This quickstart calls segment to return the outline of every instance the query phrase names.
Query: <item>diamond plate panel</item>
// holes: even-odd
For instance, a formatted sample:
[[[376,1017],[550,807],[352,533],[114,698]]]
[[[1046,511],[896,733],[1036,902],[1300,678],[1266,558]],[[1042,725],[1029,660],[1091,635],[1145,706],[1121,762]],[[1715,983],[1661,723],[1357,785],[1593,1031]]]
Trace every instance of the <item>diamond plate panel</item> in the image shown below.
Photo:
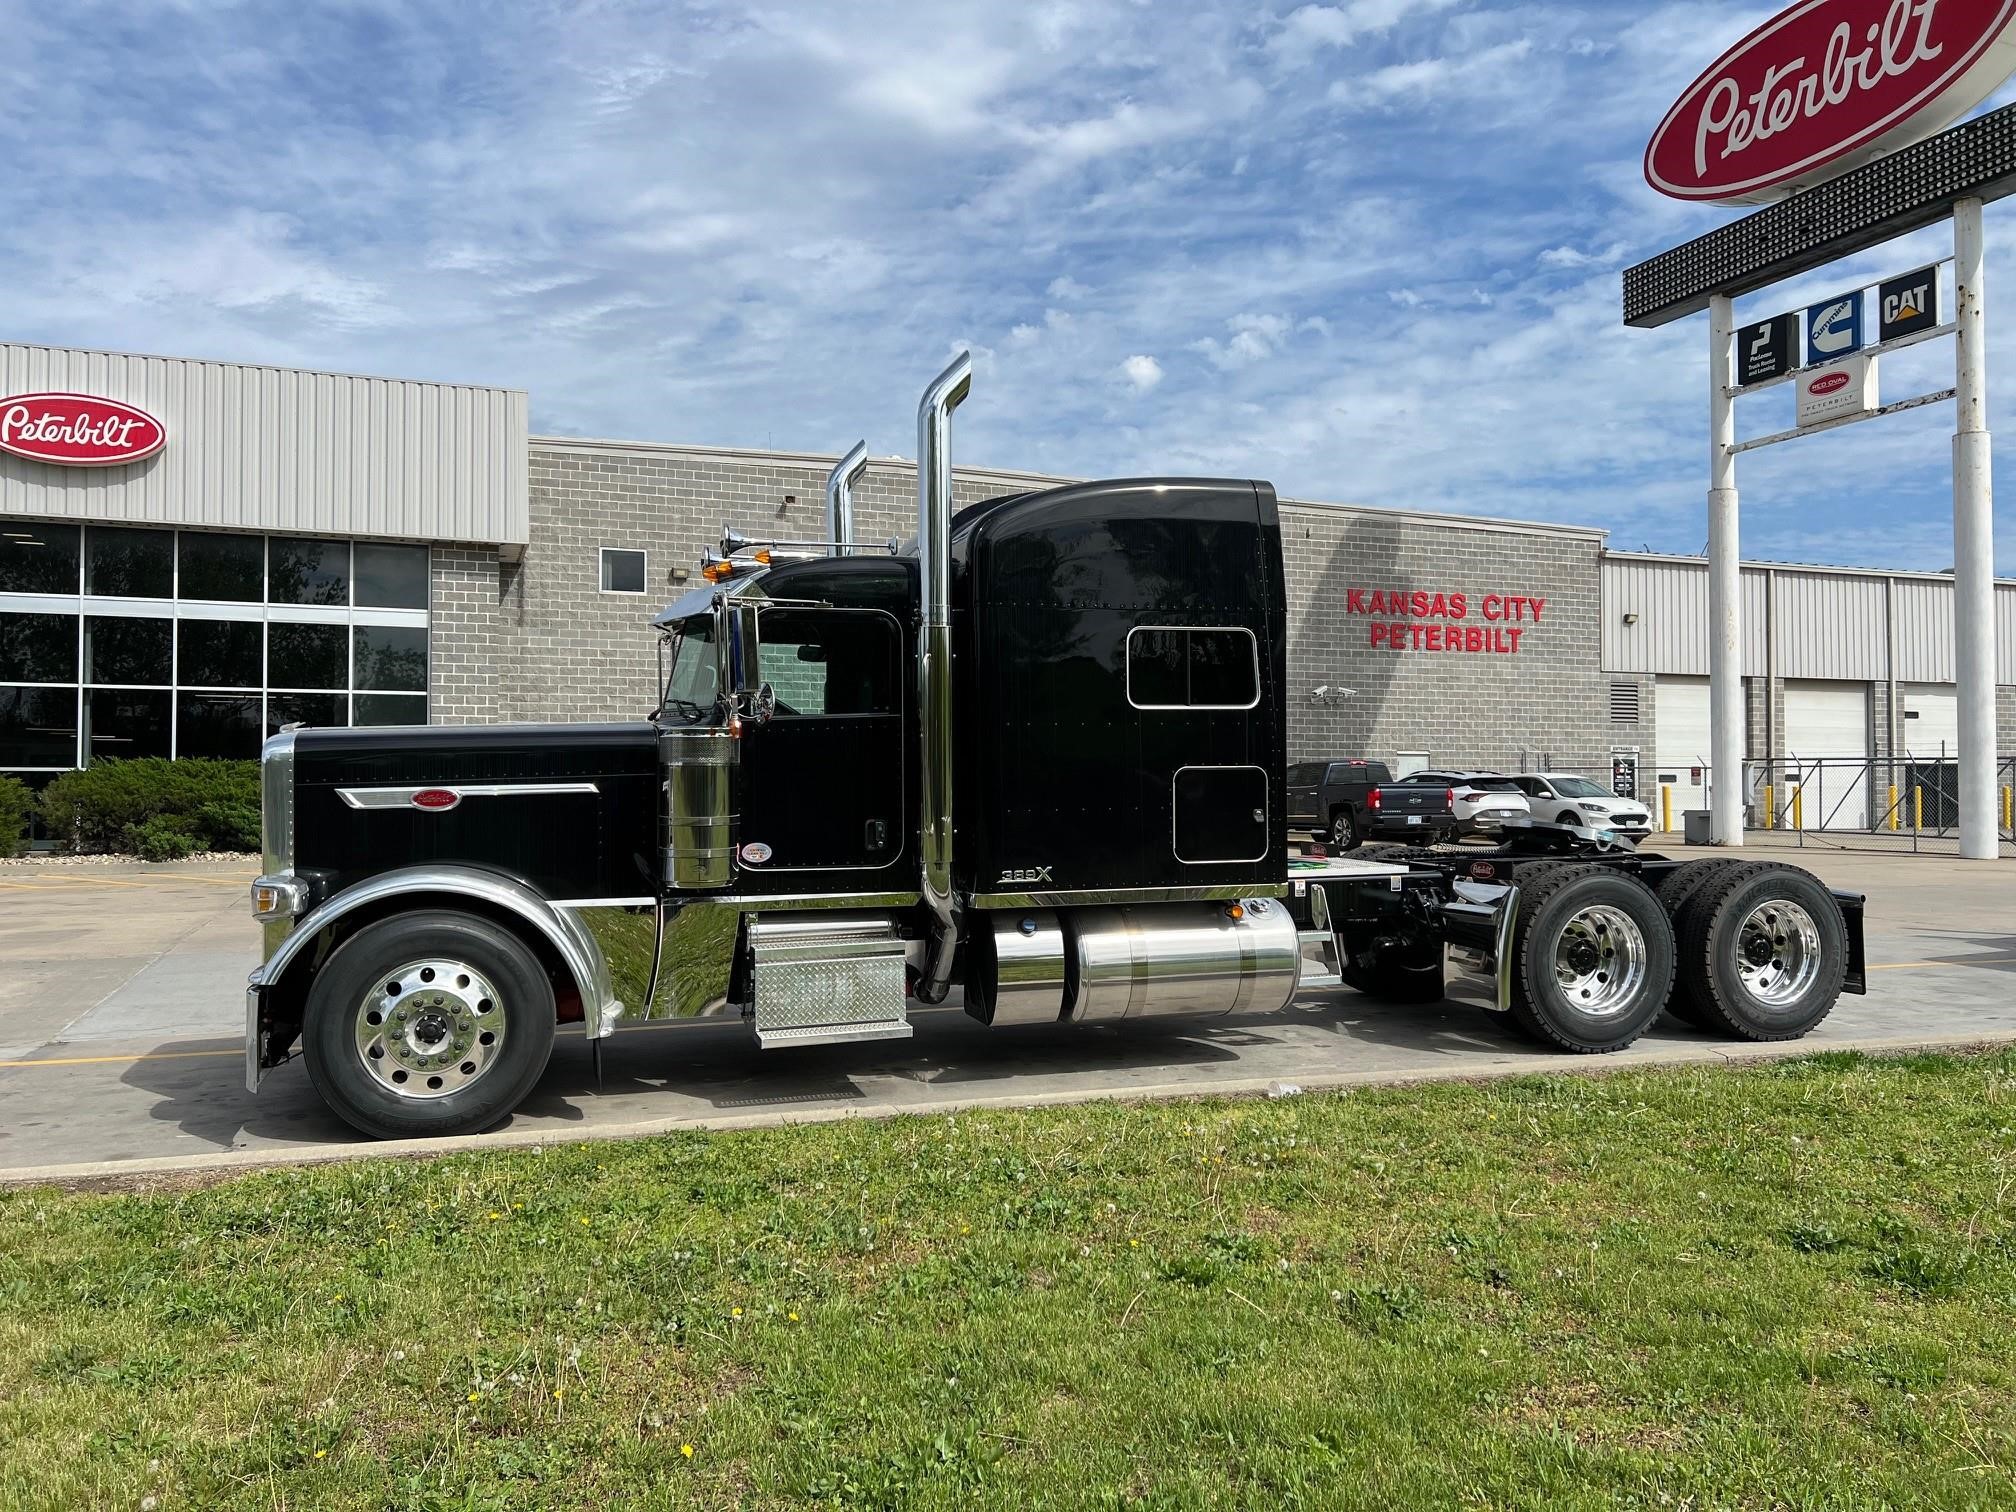
[[[1706,308],[1712,294],[1747,294],[1945,218],[1959,198],[1998,199],[2016,191],[2016,104],[1983,115],[1731,223],[1626,270],[1623,277],[1624,323],[1653,328]]]
[[[839,957],[787,953],[781,958],[767,959],[759,953],[754,964],[755,1025],[759,1033],[829,1026],[902,1023],[906,1017],[904,957],[900,941],[891,941],[888,953]]]

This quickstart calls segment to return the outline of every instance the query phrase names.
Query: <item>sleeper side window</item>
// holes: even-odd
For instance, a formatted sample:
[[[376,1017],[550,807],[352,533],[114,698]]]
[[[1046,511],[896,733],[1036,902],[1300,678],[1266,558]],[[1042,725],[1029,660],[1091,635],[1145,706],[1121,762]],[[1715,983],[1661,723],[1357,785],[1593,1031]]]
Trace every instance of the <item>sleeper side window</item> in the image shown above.
[[[1246,711],[1259,703],[1258,639],[1244,627],[1188,627],[1136,626],[1127,638],[1127,688],[1129,704],[1144,710],[1210,709]]]

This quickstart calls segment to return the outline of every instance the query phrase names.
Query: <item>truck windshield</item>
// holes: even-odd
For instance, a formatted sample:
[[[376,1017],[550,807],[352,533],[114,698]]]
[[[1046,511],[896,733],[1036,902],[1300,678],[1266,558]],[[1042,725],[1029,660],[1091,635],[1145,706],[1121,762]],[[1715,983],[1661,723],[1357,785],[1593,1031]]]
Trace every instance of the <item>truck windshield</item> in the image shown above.
[[[717,717],[718,667],[714,644],[714,623],[711,615],[696,615],[682,622],[671,638],[661,700],[663,711],[696,722],[711,722]]]

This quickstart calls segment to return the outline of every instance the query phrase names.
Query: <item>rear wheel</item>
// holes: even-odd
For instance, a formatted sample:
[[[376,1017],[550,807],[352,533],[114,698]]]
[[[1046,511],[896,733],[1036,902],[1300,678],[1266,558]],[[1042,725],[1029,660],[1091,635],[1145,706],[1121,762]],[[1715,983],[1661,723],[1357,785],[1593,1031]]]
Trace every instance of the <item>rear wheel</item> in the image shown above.
[[[1670,921],[1651,890],[1632,877],[1605,868],[1568,865],[1533,878],[1536,867],[1525,871],[1514,949],[1512,1009],[1521,1027],[1545,1041],[1577,1053],[1610,1053],[1627,1047],[1643,1033],[1666,1002],[1674,974],[1675,948]]]
[[[344,943],[316,975],[308,995],[302,1045],[310,1079],[333,1111],[355,1127],[380,1139],[480,1132],[507,1117],[531,1090],[549,1061],[557,1019],[553,989],[539,961],[521,940],[489,920],[450,911],[428,911],[396,916],[368,925]]]
[[[1332,816],[1331,829],[1331,841],[1339,850],[1348,851],[1356,849],[1361,842],[1355,818],[1348,808],[1339,810]]]
[[[1837,1002],[1846,971],[1847,932],[1840,910],[1830,891],[1812,875],[1776,862],[1730,867],[1690,898],[1681,922],[1679,990],[1698,1022],[1758,1042],[1798,1039],[1822,1022]]]
[[[1707,886],[1748,863],[1741,860],[1719,859],[1683,864],[1665,875],[1657,885],[1656,895],[1672,920],[1676,943],[1684,933],[1684,919],[1693,900]],[[1682,1022],[1697,1028],[1712,1029],[1721,1027],[1700,1013],[1678,982],[1676,970],[1676,982],[1666,1005],[1667,1011]]]

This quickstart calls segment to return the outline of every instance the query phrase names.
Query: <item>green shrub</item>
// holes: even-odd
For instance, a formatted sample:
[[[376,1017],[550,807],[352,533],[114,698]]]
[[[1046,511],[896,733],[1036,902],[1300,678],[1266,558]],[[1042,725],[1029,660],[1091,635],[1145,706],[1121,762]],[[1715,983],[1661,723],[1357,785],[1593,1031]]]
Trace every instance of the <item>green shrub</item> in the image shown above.
[[[89,768],[59,776],[43,791],[41,813],[52,837],[86,851],[118,851],[132,848],[137,833],[159,817],[182,821],[175,827],[194,841],[189,850],[214,849],[243,850],[258,848],[260,791],[257,761],[137,759],[100,760]]]
[[[24,850],[28,821],[35,808],[33,795],[26,785],[16,778],[0,776],[0,857],[9,857],[21,854]]]
[[[207,847],[197,834],[195,821],[185,816],[159,815],[140,824],[129,826],[124,838],[126,848],[147,862],[162,862],[183,859]]]

